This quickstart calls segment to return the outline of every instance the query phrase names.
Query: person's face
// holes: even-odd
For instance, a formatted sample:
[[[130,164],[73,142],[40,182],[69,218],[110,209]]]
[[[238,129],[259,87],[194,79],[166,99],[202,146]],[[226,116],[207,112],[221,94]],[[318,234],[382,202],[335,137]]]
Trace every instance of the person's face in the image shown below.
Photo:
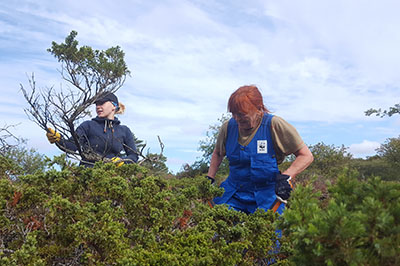
[[[114,119],[114,116],[116,108],[110,101],[109,101],[102,103],[100,102],[96,103],[96,110],[97,116],[103,118]]]
[[[257,112],[247,113],[249,114],[241,113],[234,113],[232,114],[234,119],[235,119],[238,124],[240,130],[249,130],[253,128],[257,125],[259,116],[258,112],[256,111]]]

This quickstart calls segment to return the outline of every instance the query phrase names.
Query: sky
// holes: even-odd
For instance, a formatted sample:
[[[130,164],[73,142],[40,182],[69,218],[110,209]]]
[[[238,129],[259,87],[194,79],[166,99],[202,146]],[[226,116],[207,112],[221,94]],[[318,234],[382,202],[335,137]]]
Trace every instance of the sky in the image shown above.
[[[0,2],[0,115],[0,127],[13,124],[12,133],[27,140],[27,145],[48,156],[60,154],[59,150],[48,142],[44,131],[28,118],[24,111],[28,106],[22,95],[21,86],[29,90],[29,77],[34,74],[37,88],[64,88],[59,71],[62,67],[47,50],[53,41],[61,43],[72,30],[77,31],[79,44],[102,50],[119,45],[125,53],[125,59],[131,74],[116,94],[126,106],[126,113],[118,117],[140,139],[145,140],[151,153],[160,152],[157,136],[162,140],[169,169],[176,174],[185,163],[191,164],[203,154],[198,149],[200,140],[205,139],[210,125],[219,124],[218,119],[227,112],[227,99],[239,86],[255,84],[262,93],[266,107],[275,115],[282,117],[296,128],[306,144],[313,145],[322,142],[329,145],[345,146],[353,156],[363,158],[376,154],[376,149],[389,138],[400,136],[400,115],[382,118],[365,116],[364,112],[370,108],[387,109],[400,101],[400,15],[400,2],[395,0],[339,0],[331,1],[309,0],[251,0],[247,1],[231,0],[118,0],[108,1],[13,0]]]

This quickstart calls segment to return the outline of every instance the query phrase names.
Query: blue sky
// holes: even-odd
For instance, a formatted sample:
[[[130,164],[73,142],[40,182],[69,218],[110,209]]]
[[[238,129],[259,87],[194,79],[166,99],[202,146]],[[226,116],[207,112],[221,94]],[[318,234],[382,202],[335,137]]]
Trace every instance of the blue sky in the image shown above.
[[[33,72],[39,88],[60,88],[63,84],[59,73],[60,65],[47,51],[52,41],[63,42],[71,30],[77,30],[80,44],[103,50],[118,45],[125,51],[127,64],[132,73],[117,94],[128,110],[120,118],[141,139],[146,140],[151,152],[159,152],[157,135],[164,141],[168,167],[176,173],[184,163],[191,163],[202,154],[197,151],[200,140],[205,138],[209,125],[214,125],[226,110],[227,100],[232,92],[242,85],[256,84],[262,92],[266,106],[276,115],[281,116],[295,126],[307,144],[322,142],[339,146],[344,144],[355,157],[374,155],[376,148],[388,138],[399,137],[400,115],[389,118],[366,117],[363,112],[371,107],[387,109],[400,101],[400,31],[399,2],[394,0],[349,1],[345,0],[327,1],[310,0],[288,1],[251,0],[247,1],[179,0],[153,1],[149,0],[81,1],[35,1],[23,0],[0,2],[0,119],[0,126],[19,124],[12,130],[15,134],[28,140],[28,145],[47,155],[60,154],[56,147],[48,143],[44,132],[24,114],[27,105],[20,90],[20,84],[29,89],[28,78]]]

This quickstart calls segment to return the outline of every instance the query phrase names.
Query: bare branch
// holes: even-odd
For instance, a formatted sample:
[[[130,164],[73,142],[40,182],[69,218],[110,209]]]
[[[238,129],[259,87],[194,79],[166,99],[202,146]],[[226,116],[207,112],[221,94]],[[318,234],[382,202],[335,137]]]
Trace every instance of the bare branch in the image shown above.
[[[158,154],[150,154],[149,150],[148,148],[147,154],[144,154],[143,152],[144,148],[145,150],[146,144],[143,145],[139,151],[138,149],[138,155],[143,158],[137,162],[139,163],[137,164],[141,165],[146,162],[155,163],[159,162],[161,159],[162,158],[165,145],[164,145],[159,136],[157,136],[159,142],[160,148],[160,153]]]
[[[14,147],[18,146],[21,142],[22,140],[15,136],[9,129],[14,127],[17,125],[4,125],[3,128],[0,128],[0,155],[3,155],[8,151]],[[15,142],[15,144],[11,144],[10,142]]]

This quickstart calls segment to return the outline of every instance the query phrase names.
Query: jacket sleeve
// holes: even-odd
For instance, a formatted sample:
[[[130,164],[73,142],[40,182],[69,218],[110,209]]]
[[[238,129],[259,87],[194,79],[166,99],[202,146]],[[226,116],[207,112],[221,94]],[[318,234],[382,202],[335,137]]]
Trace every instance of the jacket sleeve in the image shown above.
[[[138,160],[138,155],[136,145],[134,140],[134,136],[130,129],[127,127],[124,128],[126,129],[125,132],[126,134],[124,144],[124,149],[126,153],[126,157],[122,158],[123,159],[129,159],[135,162],[135,164]]]
[[[65,152],[69,152],[70,151],[74,152],[78,150],[78,148],[75,143],[74,139],[71,137],[68,139],[62,139],[57,143],[56,144],[58,148]],[[82,123],[81,125],[77,127],[76,132],[79,141],[81,146],[84,145],[85,140],[84,140],[87,135],[86,133],[88,129],[88,124],[86,123]]]

